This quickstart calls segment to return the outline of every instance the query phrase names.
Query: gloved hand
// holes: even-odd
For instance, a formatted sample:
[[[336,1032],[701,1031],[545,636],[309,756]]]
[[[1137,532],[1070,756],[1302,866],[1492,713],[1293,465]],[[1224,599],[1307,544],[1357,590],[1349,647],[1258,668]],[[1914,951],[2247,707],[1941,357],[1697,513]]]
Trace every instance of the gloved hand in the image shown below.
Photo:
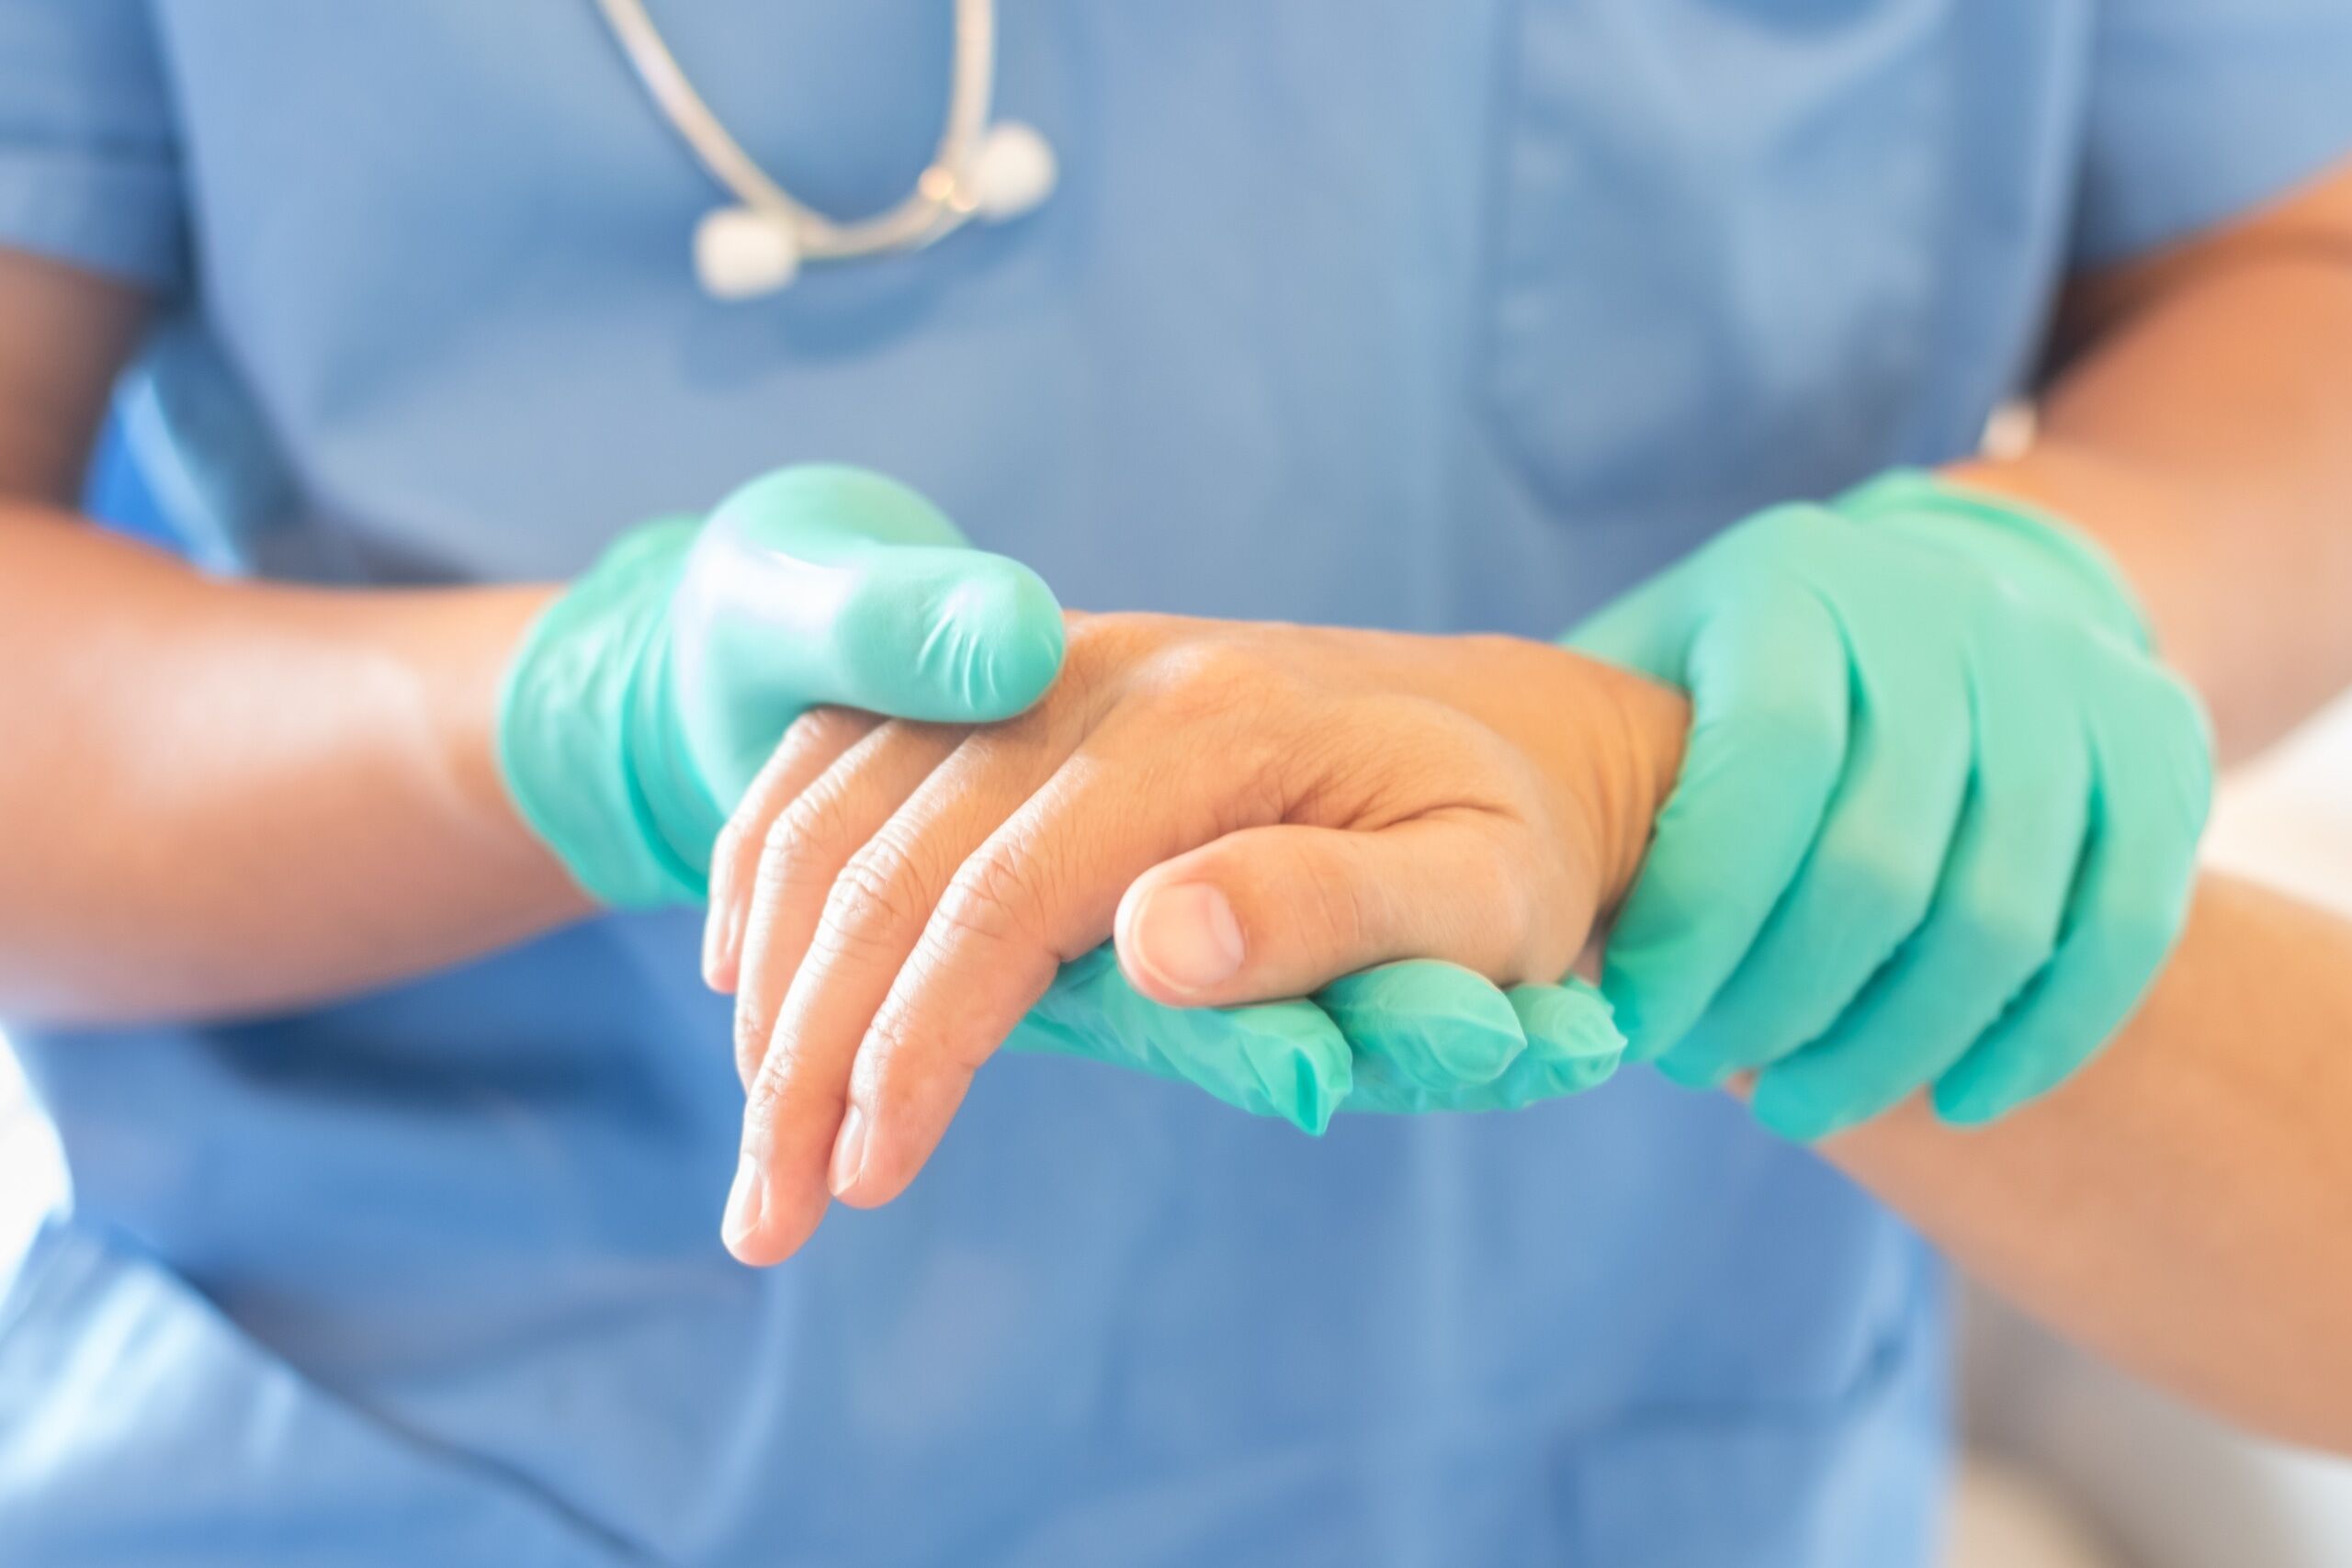
[[[2135,601],[2090,541],[2052,520],[1917,473],[1901,473],[1826,506],[1783,507],[1755,517],[1601,612],[1570,637],[1571,646],[1685,687],[1695,705],[1688,755],[1637,883],[1608,943],[1604,985],[1636,1059],[1695,1086],[1758,1067],[1754,1112],[1785,1136],[1814,1139],[1874,1115],[1928,1084],[1943,1119],[1965,1125],[1996,1118],[2066,1079],[2128,1019],[2182,927],[2213,773],[2208,725],[2192,693],[2157,662]]]
[[[935,722],[984,722],[1021,712],[1050,685],[1063,652],[1061,612],[1048,591],[1024,566],[967,547],[952,524],[918,493],[869,472],[830,466],[775,471],[736,491],[703,523],[684,517],[651,523],[625,537],[539,617],[514,659],[501,698],[498,754],[510,790],[527,820],[590,893],[623,908],[699,900],[718,829],[795,716],[820,702]],[[1341,982],[1325,998],[1227,1010],[1168,1009],[1132,991],[1107,950],[1069,965],[1010,1043],[1012,1048],[1075,1054],[1190,1082],[1228,1103],[1320,1132],[1340,1104],[1387,1110],[1513,1103],[1607,1077],[1620,1042],[1590,992],[1526,987],[1506,997],[1475,975],[1442,964],[1396,964]]]
[[[1510,1110],[1593,1088],[1613,1074],[1624,1045],[1600,995],[1581,981],[1498,988],[1470,970],[1423,959],[1386,964],[1347,976],[1306,999],[1227,1008],[1180,1009],[1158,1002],[1134,990],[1107,944],[1061,969],[1047,993],[1006,1041],[1004,1050],[1074,1055],[1185,1082],[1239,1110],[1281,1119],[1319,1135],[1335,1111],[1377,1112]]]
[[[511,794],[528,822],[587,891],[615,907],[696,902],[703,897],[712,844],[725,818],[795,716],[814,704],[837,704],[913,719],[980,723],[1016,715],[1045,692],[1060,666],[1064,626],[1055,597],[1025,566],[967,547],[950,522],[918,493],[872,473],[835,466],[776,470],[737,490],[703,524],[685,517],[651,523],[623,537],[534,623],[506,675],[498,720],[499,760]]]

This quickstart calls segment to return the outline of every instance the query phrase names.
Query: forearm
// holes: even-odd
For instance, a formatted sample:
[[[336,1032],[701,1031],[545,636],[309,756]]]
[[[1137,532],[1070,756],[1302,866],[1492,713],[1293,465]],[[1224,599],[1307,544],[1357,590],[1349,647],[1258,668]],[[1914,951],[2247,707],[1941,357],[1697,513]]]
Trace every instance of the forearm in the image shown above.
[[[0,845],[0,1013],[93,1021],[255,1010],[348,992],[473,956],[582,912],[585,901],[514,813],[499,781],[492,743],[497,686],[507,656],[547,590],[344,592],[207,581],[170,559],[32,503],[0,502],[0,696],[12,717],[12,743],[0,750],[0,815],[12,825]]]
[[[2342,590],[2352,571],[2352,397],[2344,368],[2352,363],[2352,172],[2222,235],[2086,289],[2077,312],[2088,318],[2082,345],[2045,393],[2038,440],[2024,454],[1961,466],[1953,477],[2038,502],[2095,535],[2117,559],[2150,613],[2165,656],[2211,704],[2224,761],[2251,753],[2352,682],[2352,618],[2342,615]]]
[[[1936,1240],[1967,1270],[2101,1354],[2247,1424],[2297,1440],[2352,1450],[2352,1337],[2345,1330],[2352,1290],[2352,926],[2249,885],[2209,877],[2178,953],[2132,1023],[2078,1079],[1989,1129],[1947,1129],[1917,1102],[1824,1145],[1834,1161]]]

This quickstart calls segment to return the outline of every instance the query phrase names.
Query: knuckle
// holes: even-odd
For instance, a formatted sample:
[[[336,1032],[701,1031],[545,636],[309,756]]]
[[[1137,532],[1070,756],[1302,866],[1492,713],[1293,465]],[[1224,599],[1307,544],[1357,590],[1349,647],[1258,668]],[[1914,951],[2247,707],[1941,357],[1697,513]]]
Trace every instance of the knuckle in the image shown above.
[[[1309,900],[1303,927],[1337,955],[1361,953],[1380,924],[1379,891],[1359,876],[1321,874],[1318,869],[1294,857],[1287,881],[1306,893]]]
[[[1154,655],[1150,663],[1156,680],[1179,691],[1221,691],[1261,670],[1263,661],[1256,655],[1235,642],[1220,638],[1191,638],[1171,645]]]
[[[749,1081],[761,1066],[766,1054],[768,1032],[763,1010],[747,1008],[738,1008],[733,1023],[733,1050],[740,1078]]]
[[[904,1075],[898,1065],[910,1057],[917,1042],[911,1009],[893,998],[878,1010],[867,1027],[851,1070],[850,1097],[886,1119],[903,1097]]]
[[[845,863],[831,886],[820,923],[820,940],[834,953],[860,951],[887,943],[890,935],[921,919],[925,907],[921,880],[910,855],[886,834],[869,841]]]
[[[754,905],[790,903],[816,891],[846,854],[851,828],[838,798],[804,798],[768,827],[754,875]]]
[[[1021,714],[964,735],[954,749],[957,761],[976,772],[1001,776],[1017,775],[1036,778],[1046,775],[1070,742],[1072,728],[1084,717],[1072,694],[1058,686],[1041,702]]]
[[[1091,614],[1073,619],[1067,628],[1065,642],[1065,666],[1085,670],[1096,668],[1111,661],[1118,650],[1132,640],[1137,617],[1127,613]]]
[[[1040,863],[1034,855],[992,846],[974,855],[956,874],[939,904],[934,917],[944,934],[990,943],[1044,940],[1049,901]]]
[[[775,1127],[780,1114],[790,1078],[784,1052],[770,1052],[752,1079],[747,1093],[743,1121],[747,1133],[755,1135],[766,1134]]]
[[[968,1032],[934,1026],[921,1007],[893,998],[874,1018],[853,1069],[850,1097],[886,1121],[913,1122],[920,1102],[934,1097],[942,1081],[968,1077],[982,1064],[992,1043],[967,1043],[959,1037]]]
[[[1197,722],[1230,715],[1272,684],[1277,678],[1263,659],[1230,642],[1192,640],[1160,650],[1149,659],[1144,679],[1153,701],[1175,723]]]
[[[779,812],[767,828],[763,846],[763,859],[786,863],[797,855],[842,849],[851,836],[852,827],[844,789],[829,779],[820,779]]]
[[[1086,615],[1072,622],[1066,631],[1064,660],[1059,683],[1082,693],[1094,690],[1132,663],[1145,647],[1163,631],[1162,618],[1140,614],[1116,613]]]
[[[822,705],[805,709],[787,725],[779,741],[778,750],[789,748],[818,748],[846,734],[850,721],[848,712],[837,707]]]

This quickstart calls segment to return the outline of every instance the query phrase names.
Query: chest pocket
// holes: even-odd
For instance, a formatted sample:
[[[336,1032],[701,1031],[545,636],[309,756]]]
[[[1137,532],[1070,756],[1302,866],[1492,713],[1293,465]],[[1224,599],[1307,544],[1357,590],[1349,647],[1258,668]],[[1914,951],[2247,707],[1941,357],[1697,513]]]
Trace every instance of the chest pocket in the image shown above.
[[[1682,508],[1727,507],[1764,495],[1815,494],[1890,458],[1927,370],[1949,103],[1949,0],[1523,0],[1510,58],[1483,360],[1487,410],[1508,459],[1553,516],[1591,515],[1633,495]]]

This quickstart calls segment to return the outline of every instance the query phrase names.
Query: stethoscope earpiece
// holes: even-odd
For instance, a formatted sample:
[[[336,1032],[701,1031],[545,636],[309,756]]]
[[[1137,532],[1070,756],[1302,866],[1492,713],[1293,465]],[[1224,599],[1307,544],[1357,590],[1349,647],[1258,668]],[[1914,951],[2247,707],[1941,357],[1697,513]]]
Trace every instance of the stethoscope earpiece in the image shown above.
[[[708,213],[696,225],[692,251],[696,279],[713,299],[739,301],[783,289],[797,276],[803,261],[849,260],[923,248],[976,218],[989,223],[1006,222],[1034,211],[1050,197],[1057,181],[1057,161],[1050,143],[1030,124],[989,119],[994,76],[995,13],[993,0],[955,0],[955,55],[945,130],[915,190],[886,213],[855,221],[834,222],[797,201],[737,143],[691,85],[640,0],[598,0],[603,14],[649,96],[713,179],[735,196],[735,202]]]
[[[1036,129],[1023,122],[1005,121],[992,125],[981,145],[972,175],[977,215],[992,224],[1012,220],[1037,209],[1051,197],[1058,180],[1057,158],[1051,145]]]
[[[797,276],[802,254],[798,239],[788,215],[763,211],[748,206],[733,205],[712,209],[696,224],[693,243],[695,271],[702,289],[714,299],[739,302],[786,288]]]

